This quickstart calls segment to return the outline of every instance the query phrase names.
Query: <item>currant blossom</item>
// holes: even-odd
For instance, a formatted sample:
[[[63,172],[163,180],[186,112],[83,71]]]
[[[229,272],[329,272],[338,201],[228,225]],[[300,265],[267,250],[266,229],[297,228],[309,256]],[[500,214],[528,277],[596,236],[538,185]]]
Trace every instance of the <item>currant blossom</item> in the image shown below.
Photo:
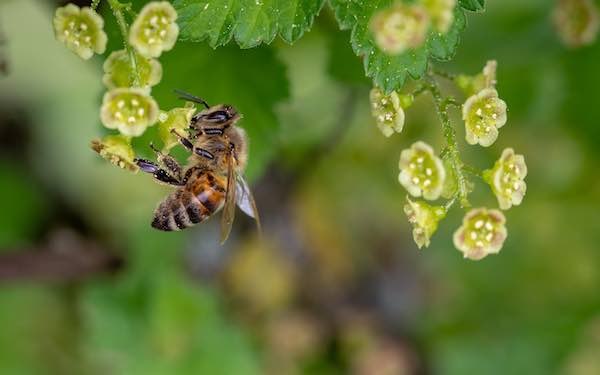
[[[466,140],[470,145],[479,144],[485,147],[492,145],[496,140],[498,136],[498,129],[506,124],[507,118],[507,110],[506,103],[498,97],[497,90],[490,88],[486,88],[467,99],[462,108],[462,117],[465,122],[466,134]]]
[[[565,45],[573,48],[592,44],[595,40],[597,36],[600,24],[600,18],[598,8],[592,0],[558,0],[554,9],[553,18],[554,24],[559,36]]]
[[[103,69],[105,73],[103,77],[103,83],[110,89],[120,87],[131,87],[132,83],[133,71],[130,63],[128,54],[126,50],[113,51],[103,64]],[[162,66],[156,59],[150,58],[145,58],[136,52],[136,59],[138,78],[138,86],[142,88],[149,88],[159,83],[162,77]]]
[[[148,57],[156,57],[160,56],[162,52],[172,49],[177,39],[179,29],[176,23],[177,13],[171,4],[165,1],[159,2],[153,1],[144,6],[130,28],[129,40],[130,44],[142,55]]]
[[[523,155],[515,154],[513,148],[505,148],[501,156],[496,162],[492,169],[484,171],[483,176],[485,180],[491,187],[498,200],[500,209],[506,210],[510,208],[514,205],[519,205],[522,201],[525,194],[527,186],[524,180],[527,174],[527,167],[525,163]]]
[[[123,169],[126,169],[133,172],[137,172],[140,168],[134,163],[135,154],[132,148],[130,138],[122,135],[110,135],[101,140],[93,140],[91,144],[91,148],[104,158],[113,164]]]
[[[475,260],[479,260],[490,254],[496,254],[500,251],[507,236],[507,231],[505,225],[505,218],[501,211],[495,210],[489,210],[485,208],[475,208],[468,212],[463,219],[462,226],[454,233],[453,240],[455,247],[462,252],[465,258]]]
[[[428,12],[431,18],[432,24],[437,31],[444,34],[448,31],[454,20],[454,10],[456,6],[456,0],[421,0],[422,4],[424,5]]]
[[[444,186],[446,175],[446,171],[440,158],[434,155],[433,148],[422,141],[418,141],[411,146],[411,148],[403,150],[400,157],[399,168],[400,168],[399,181],[407,190],[413,196],[418,197],[422,196],[428,200],[434,200],[438,198],[442,192]]]
[[[371,20],[370,27],[377,45],[383,52],[392,55],[400,54],[409,49],[413,49],[422,46],[426,38],[430,23],[429,15],[423,6],[419,4],[406,5],[402,3],[398,3],[376,14]]]
[[[106,50],[107,36],[103,29],[104,22],[101,16],[89,7],[80,8],[73,4],[68,4],[57,9],[53,21],[54,30],[57,39],[82,58],[86,60],[92,57],[94,53],[101,54]]]
[[[163,152],[166,153],[173,147],[179,143],[178,138],[171,132],[174,130],[180,134],[186,134],[188,130],[191,120],[196,110],[194,104],[190,102],[186,102],[185,106],[181,108],[175,108],[167,112],[161,111],[158,118],[160,123],[158,124],[160,137],[163,142]]]
[[[373,88],[370,93],[371,111],[378,127],[385,137],[390,137],[394,132],[398,133],[402,132],[405,121],[405,115],[402,104],[403,98],[405,102],[411,101],[407,97],[398,95],[394,90],[390,95],[386,95],[378,88]]]
[[[438,228],[438,222],[446,216],[446,208],[439,206],[432,206],[423,201],[411,201],[407,196],[407,202],[404,207],[404,211],[408,218],[409,223],[413,224],[413,238],[420,250],[423,246],[428,247],[430,243],[430,238]]]
[[[136,88],[116,88],[104,94],[103,103],[101,107],[100,116],[103,124],[110,129],[118,129],[123,135],[130,136],[139,136],[144,133],[147,127],[152,125],[157,121],[159,109],[155,100],[142,89]]]

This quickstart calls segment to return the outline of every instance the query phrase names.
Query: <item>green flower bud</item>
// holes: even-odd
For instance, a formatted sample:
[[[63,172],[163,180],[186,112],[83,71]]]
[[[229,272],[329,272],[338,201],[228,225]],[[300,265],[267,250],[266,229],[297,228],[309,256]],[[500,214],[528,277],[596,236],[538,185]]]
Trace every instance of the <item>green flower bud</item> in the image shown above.
[[[405,114],[401,104],[400,96],[394,91],[389,95],[385,95],[379,88],[373,88],[370,93],[371,108],[372,114],[376,121],[377,126],[384,136],[389,137],[395,132],[400,133],[403,128],[405,120]]]
[[[497,62],[494,60],[489,60],[483,69],[482,73],[472,76],[462,74],[457,76],[455,82],[460,89],[468,96],[471,96],[478,93],[487,88],[494,88],[497,82],[496,78]]]
[[[596,39],[600,25],[598,8],[592,0],[558,0],[555,7],[553,15],[554,25],[561,39],[566,46],[574,48],[587,45],[591,45]]]
[[[152,125],[157,121],[159,109],[155,100],[142,89],[136,88],[117,88],[108,92],[104,95],[103,102],[100,113],[102,123],[109,129],[118,129],[123,135],[130,136],[139,136],[143,134],[147,127]]]
[[[408,218],[408,220],[413,226],[413,238],[420,250],[423,246],[428,247],[430,243],[430,239],[437,229],[438,225],[438,222],[446,216],[446,209],[441,206],[432,206],[423,201],[412,202],[407,196],[407,202],[404,207],[404,211]]]
[[[464,104],[462,110],[463,120],[465,121],[466,135],[466,140],[470,145],[479,144],[485,147],[492,145],[496,140],[498,136],[498,128],[504,126],[507,120],[507,110],[506,103],[498,97],[498,93],[495,89],[487,88],[468,98]]]
[[[432,24],[437,31],[443,34],[447,33],[454,20],[454,10],[456,6],[456,0],[421,0],[422,3],[427,10],[430,16]]]
[[[69,4],[56,10],[53,22],[55,34],[57,39],[82,58],[86,60],[92,57],[94,53],[101,54],[105,51],[107,40],[107,36],[103,30],[104,22],[101,16],[89,7],[80,8],[73,4]]]
[[[176,42],[179,31],[178,25],[176,23],[177,13],[171,4],[165,1],[159,2],[154,1],[145,5],[133,23],[130,30],[129,39],[130,44],[142,55],[148,57],[159,57],[163,51],[171,50]]]
[[[506,210],[512,207],[512,205],[519,205],[522,201],[525,194],[527,186],[524,180],[527,174],[527,167],[525,163],[523,155],[517,155],[512,148],[505,148],[501,156],[496,162],[492,169],[484,171],[483,178],[491,187],[498,200],[500,209]]]
[[[126,50],[120,50],[111,53],[104,63],[103,68],[105,73],[103,77],[103,83],[110,89],[121,87],[132,87],[134,73],[130,63],[128,54]],[[156,59],[146,58],[136,53],[137,71],[139,75],[139,87],[144,88],[149,88],[159,83],[162,77],[162,66]]]
[[[507,231],[505,225],[506,220],[501,211],[495,210],[489,210],[485,208],[476,208],[468,212],[465,216],[461,227],[454,233],[453,240],[455,247],[462,252],[465,258],[475,260],[479,260],[490,254],[496,254],[500,251],[507,236]]]
[[[390,55],[397,55],[402,53],[409,49],[413,49],[422,46],[426,38],[430,23],[430,19],[428,14],[424,7],[418,4],[407,5],[402,3],[398,3],[374,15],[370,23],[370,29],[374,36],[375,43],[384,52]]]
[[[440,158],[435,155],[432,147],[421,141],[413,144],[410,149],[403,150],[400,157],[399,168],[400,168],[399,181],[412,196],[418,197],[422,196],[428,200],[435,200],[441,195],[446,177],[446,171]]]
[[[186,134],[190,125],[191,119],[196,111],[194,104],[190,102],[186,102],[185,107],[181,108],[175,108],[167,112],[161,111],[159,118],[159,133],[160,137],[163,142],[163,152],[168,153],[171,148],[178,144],[178,139],[172,132],[172,130],[176,130],[180,134]]]
[[[110,135],[101,140],[93,140],[91,143],[91,148],[109,162],[121,168],[133,172],[137,172],[140,168],[134,163],[135,154],[131,145],[130,138],[122,135]]]

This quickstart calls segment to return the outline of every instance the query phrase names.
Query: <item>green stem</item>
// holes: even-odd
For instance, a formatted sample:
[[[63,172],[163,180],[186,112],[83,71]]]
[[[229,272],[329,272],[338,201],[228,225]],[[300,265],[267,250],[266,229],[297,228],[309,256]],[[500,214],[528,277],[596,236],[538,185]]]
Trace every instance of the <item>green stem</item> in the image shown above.
[[[456,76],[455,74],[449,73],[441,70],[435,67],[431,67],[431,73],[432,73],[441,77],[452,81],[455,80]]]
[[[476,168],[467,164],[463,163],[463,171],[464,171],[478,177],[483,178],[483,172]]]
[[[123,14],[123,10],[127,10],[130,4],[123,4],[116,0],[108,0],[110,6],[119,26],[122,35],[124,46],[128,54],[133,77],[130,77],[133,87],[139,86],[140,79],[139,78],[139,72],[137,66],[137,61],[134,49],[132,47],[129,43],[128,36],[128,25]]]
[[[460,158],[458,147],[456,132],[451,123],[448,113],[448,107],[455,103],[454,99],[449,97],[443,97],[440,88],[434,79],[429,80],[428,89],[431,93],[442,125],[443,133],[447,143],[445,156],[449,160],[458,182],[458,198],[462,207],[469,207],[470,204],[467,198],[468,192],[468,181],[464,173],[464,164]]]
[[[95,11],[97,8],[101,0],[92,0],[90,8]]]

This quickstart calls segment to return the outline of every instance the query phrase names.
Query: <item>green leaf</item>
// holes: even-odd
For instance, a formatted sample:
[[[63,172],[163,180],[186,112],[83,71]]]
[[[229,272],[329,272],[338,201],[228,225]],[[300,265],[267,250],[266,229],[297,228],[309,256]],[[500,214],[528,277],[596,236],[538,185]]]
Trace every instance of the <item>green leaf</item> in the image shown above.
[[[481,12],[485,10],[485,0],[459,0],[459,3],[462,8],[469,11],[477,12]]]
[[[395,56],[388,55],[379,50],[375,44],[369,27],[369,23],[373,14],[378,10],[383,9],[391,4],[392,0],[376,0],[372,1],[356,0],[330,0],[339,24],[342,29],[352,29],[351,41],[354,52],[358,55],[363,57],[363,64],[367,75],[373,79],[374,85],[378,86],[387,93],[402,87],[408,76],[418,80],[425,74],[430,57],[442,61],[446,61],[452,58],[458,45],[460,34],[466,26],[466,20],[463,10],[457,6],[455,10],[455,20],[449,31],[444,36],[432,30],[423,46]]]
[[[210,46],[214,48],[229,42],[233,36],[241,48],[251,48],[263,43],[271,43],[276,35],[280,35],[287,43],[292,43],[302,36],[312,25],[314,18],[319,12],[325,0],[175,0],[174,5],[178,13],[178,21],[180,28],[180,39],[197,42],[208,40]]]

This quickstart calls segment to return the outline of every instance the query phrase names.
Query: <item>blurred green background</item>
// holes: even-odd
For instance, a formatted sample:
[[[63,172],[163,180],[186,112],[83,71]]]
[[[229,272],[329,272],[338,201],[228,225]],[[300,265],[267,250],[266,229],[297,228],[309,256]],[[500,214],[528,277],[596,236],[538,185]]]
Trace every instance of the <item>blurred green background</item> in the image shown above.
[[[490,166],[506,146],[524,154],[529,168],[528,193],[522,205],[507,212],[509,236],[501,253],[478,262],[464,260],[450,240],[464,213],[456,209],[443,221],[429,248],[418,252],[402,209],[406,192],[397,182],[399,151],[421,138],[441,149],[441,131],[429,97],[421,97],[408,111],[404,133],[385,140],[370,117],[368,95],[370,84],[349,45],[349,32],[340,32],[329,9],[323,9],[312,30],[293,46],[279,42],[244,51],[233,44],[213,50],[205,45],[181,42],[160,58],[165,74],[153,94],[164,110],[179,104],[170,91],[177,87],[204,97],[211,103],[233,103],[245,116],[241,125],[267,136],[251,139],[250,176],[264,224],[265,242],[256,240],[252,222],[239,213],[231,237],[224,247],[218,246],[218,219],[182,233],[162,233],[149,228],[152,210],[170,188],[155,185],[148,175],[132,175],[105,162],[89,149],[89,141],[105,133],[97,116],[102,95],[101,57],[85,63],[53,39],[51,20],[57,3],[29,0],[0,2],[0,28],[6,40],[2,53],[9,63],[9,74],[0,79],[0,374],[17,374],[600,374],[600,69],[600,44],[574,50],[563,48],[551,25],[552,0],[490,1],[485,14],[469,14],[469,23],[454,61],[437,66],[452,72],[476,74],[488,59],[498,59],[498,91],[509,107],[509,122],[492,148],[467,147],[456,120],[464,158],[481,169]],[[473,204],[495,206],[495,198],[480,184]],[[120,48],[119,34],[108,15],[109,50]],[[146,157],[152,156],[146,145],[157,127],[135,145]]]

